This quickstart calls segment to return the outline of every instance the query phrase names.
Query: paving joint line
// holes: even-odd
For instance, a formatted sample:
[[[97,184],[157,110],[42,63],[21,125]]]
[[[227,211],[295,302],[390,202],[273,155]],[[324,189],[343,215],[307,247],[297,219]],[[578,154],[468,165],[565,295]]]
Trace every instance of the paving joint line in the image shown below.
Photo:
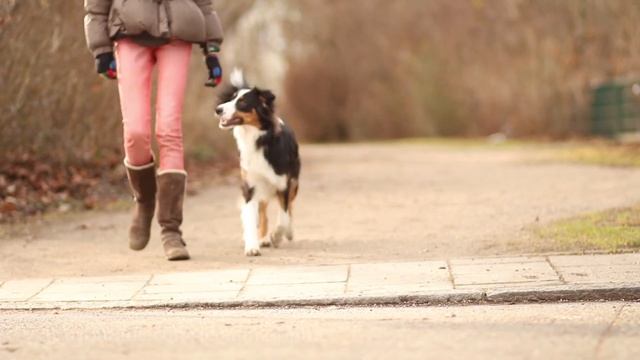
[[[25,302],[29,302],[30,301],[34,298],[38,296],[40,294],[46,289],[52,285],[56,280],[54,277],[50,282],[38,291],[33,295],[26,299]]]
[[[619,318],[622,312],[626,306],[624,303],[616,312],[613,319],[611,321],[599,337],[598,341],[594,350],[594,356],[596,359],[600,358],[599,354],[606,339],[611,333],[614,326],[616,322]]]
[[[452,269],[452,267],[450,259],[446,259],[446,265],[448,269],[449,279],[452,285],[453,290],[457,289],[457,288],[453,274]]]
[[[242,293],[245,289],[250,278],[253,272],[253,268],[249,268],[248,271],[246,278],[245,278],[241,288],[238,291],[235,298],[238,299]]]
[[[549,265],[556,274],[558,277],[558,278],[562,283],[563,284],[567,284],[567,281],[565,280],[563,275],[559,272],[557,268],[551,261],[549,256],[547,254],[544,258]]]
[[[351,270],[352,264],[348,264],[347,271],[347,276],[345,282],[344,294],[347,294],[348,290],[348,287],[351,275]]]
[[[151,274],[149,277],[141,287],[131,296],[129,300],[134,300],[142,291],[145,288],[150,284],[152,279],[154,278],[155,274]]]

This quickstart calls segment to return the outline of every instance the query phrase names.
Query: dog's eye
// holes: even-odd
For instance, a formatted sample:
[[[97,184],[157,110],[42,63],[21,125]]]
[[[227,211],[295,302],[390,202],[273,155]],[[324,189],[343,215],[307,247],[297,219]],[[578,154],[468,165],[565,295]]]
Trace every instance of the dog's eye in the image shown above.
[[[247,103],[246,101],[241,99],[242,100],[238,100],[238,103],[237,101],[236,106],[237,108],[242,110],[247,108]]]

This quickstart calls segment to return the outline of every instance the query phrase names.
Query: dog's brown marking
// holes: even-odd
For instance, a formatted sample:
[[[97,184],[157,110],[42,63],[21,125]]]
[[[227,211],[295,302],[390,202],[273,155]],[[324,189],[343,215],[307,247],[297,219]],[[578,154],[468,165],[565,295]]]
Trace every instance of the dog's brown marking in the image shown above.
[[[278,201],[281,208],[285,211],[289,210],[288,209],[288,202],[287,198],[288,196],[286,191],[278,191],[277,194]]]
[[[283,191],[279,191],[277,194],[278,200],[280,205],[283,210],[291,215],[291,210],[293,202],[297,196],[298,190],[298,179],[289,178],[287,183],[287,187]]]
[[[268,227],[267,208],[268,203],[264,201],[260,201],[259,204],[259,225],[258,227],[260,240],[266,237],[268,231]]]
[[[250,112],[246,112],[236,111],[233,116],[234,118],[238,118],[242,119],[242,124],[240,125],[248,125],[253,126],[261,129],[261,125],[257,114],[255,110],[255,109]]]
[[[293,205],[293,203],[298,193],[298,180],[296,179],[290,179],[288,189],[288,208],[289,216],[292,217]]]
[[[289,196],[290,202],[293,202],[297,196],[299,187],[298,179],[292,178],[294,179],[290,179],[288,188],[289,192]]]

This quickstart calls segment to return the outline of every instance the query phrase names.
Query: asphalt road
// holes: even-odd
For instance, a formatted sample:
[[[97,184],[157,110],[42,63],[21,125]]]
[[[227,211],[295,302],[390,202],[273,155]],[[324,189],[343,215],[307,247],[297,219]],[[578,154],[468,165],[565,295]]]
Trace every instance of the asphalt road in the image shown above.
[[[0,312],[0,359],[282,359],[304,358],[309,359],[528,359],[640,359],[640,303],[618,303],[504,305],[482,306],[379,308],[324,308],[229,310],[192,310],[13,312]]]

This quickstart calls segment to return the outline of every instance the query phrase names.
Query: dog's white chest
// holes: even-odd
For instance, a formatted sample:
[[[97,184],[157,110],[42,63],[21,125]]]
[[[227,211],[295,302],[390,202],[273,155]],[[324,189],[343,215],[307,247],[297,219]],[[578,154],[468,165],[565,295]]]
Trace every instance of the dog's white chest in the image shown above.
[[[272,167],[266,159],[264,155],[264,149],[256,147],[256,140],[263,134],[259,129],[245,129],[242,127],[235,127],[234,134],[240,154],[240,166],[246,175],[246,180],[250,186],[255,186],[264,187],[262,186],[272,187],[278,190],[284,190],[286,187],[286,176],[282,175],[277,175]]]

